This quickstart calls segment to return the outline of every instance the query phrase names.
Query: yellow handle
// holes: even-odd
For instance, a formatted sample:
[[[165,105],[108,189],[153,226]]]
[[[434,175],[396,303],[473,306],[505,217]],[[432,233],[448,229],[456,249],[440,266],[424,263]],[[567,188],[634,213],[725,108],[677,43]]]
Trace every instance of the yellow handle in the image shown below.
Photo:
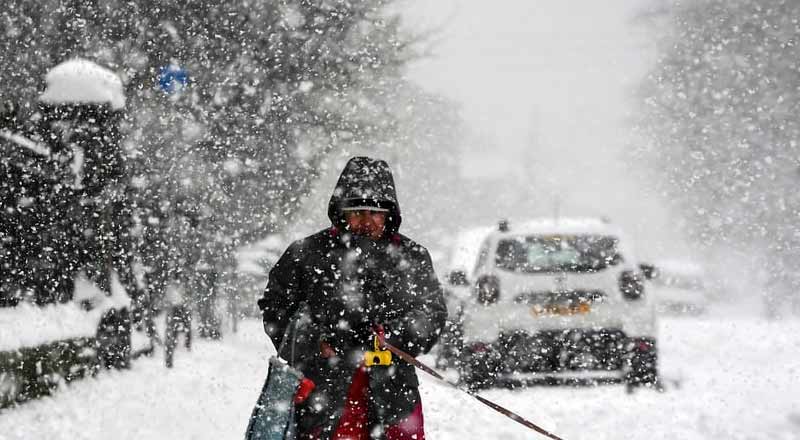
[[[374,366],[387,366],[392,364],[392,355],[390,351],[386,350],[380,348],[378,337],[376,336],[374,340],[374,351],[368,351],[364,353],[365,359],[365,365],[369,367]]]

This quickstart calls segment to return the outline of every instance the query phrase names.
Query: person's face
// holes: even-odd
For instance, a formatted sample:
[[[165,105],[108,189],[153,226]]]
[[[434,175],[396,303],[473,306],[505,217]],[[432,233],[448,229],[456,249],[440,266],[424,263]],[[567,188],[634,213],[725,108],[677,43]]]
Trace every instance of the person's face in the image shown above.
[[[345,217],[347,224],[347,229],[351,232],[355,234],[366,236],[374,240],[378,239],[383,235],[385,228],[386,216],[386,212],[373,211],[367,210],[359,210],[355,211],[345,211]]]

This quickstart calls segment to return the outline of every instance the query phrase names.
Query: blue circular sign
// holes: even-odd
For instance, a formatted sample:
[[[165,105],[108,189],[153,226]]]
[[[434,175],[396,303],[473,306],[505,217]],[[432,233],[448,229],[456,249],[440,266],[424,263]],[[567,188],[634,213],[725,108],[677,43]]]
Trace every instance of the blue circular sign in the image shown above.
[[[159,72],[158,81],[160,89],[166,93],[171,94],[178,92],[186,88],[189,82],[189,76],[188,71],[181,67],[171,64],[170,65],[162,67]]]

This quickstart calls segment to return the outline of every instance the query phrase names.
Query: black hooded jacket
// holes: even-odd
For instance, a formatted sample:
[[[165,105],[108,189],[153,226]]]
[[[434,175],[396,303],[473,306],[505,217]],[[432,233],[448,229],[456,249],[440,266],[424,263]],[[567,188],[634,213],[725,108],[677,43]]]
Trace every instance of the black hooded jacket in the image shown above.
[[[342,173],[330,201],[328,213],[332,226],[291,245],[270,272],[269,281],[263,297],[258,302],[263,314],[265,330],[276,346],[281,346],[281,355],[314,381],[317,387],[307,402],[297,409],[300,433],[323,428],[323,438],[328,438],[339,420],[351,378],[363,359],[363,352],[371,348],[372,328],[376,323],[385,326],[387,340],[415,356],[428,351],[435,344],[446,317],[444,299],[427,250],[397,232],[402,221],[392,174],[385,161],[356,156],[349,161]],[[374,423],[393,423],[409,415],[419,399],[418,382],[414,367],[395,357],[391,367],[376,366],[369,369],[370,387],[370,416]],[[384,237],[376,241],[346,232],[342,207],[370,206],[389,209]],[[322,340],[333,347],[338,355],[327,360],[319,354]],[[292,321],[295,331],[286,331]],[[282,344],[285,333],[291,336]]]

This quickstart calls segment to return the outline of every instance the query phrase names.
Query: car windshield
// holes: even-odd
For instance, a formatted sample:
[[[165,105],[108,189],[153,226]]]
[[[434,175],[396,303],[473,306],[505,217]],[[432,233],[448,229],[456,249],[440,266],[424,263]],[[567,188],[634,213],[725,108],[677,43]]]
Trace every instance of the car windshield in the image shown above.
[[[600,270],[619,263],[621,259],[617,249],[617,238],[609,236],[587,235],[538,235],[510,238],[501,240],[498,244],[496,258],[496,263],[498,267],[505,270],[531,273],[564,271],[573,272],[588,272]]]

